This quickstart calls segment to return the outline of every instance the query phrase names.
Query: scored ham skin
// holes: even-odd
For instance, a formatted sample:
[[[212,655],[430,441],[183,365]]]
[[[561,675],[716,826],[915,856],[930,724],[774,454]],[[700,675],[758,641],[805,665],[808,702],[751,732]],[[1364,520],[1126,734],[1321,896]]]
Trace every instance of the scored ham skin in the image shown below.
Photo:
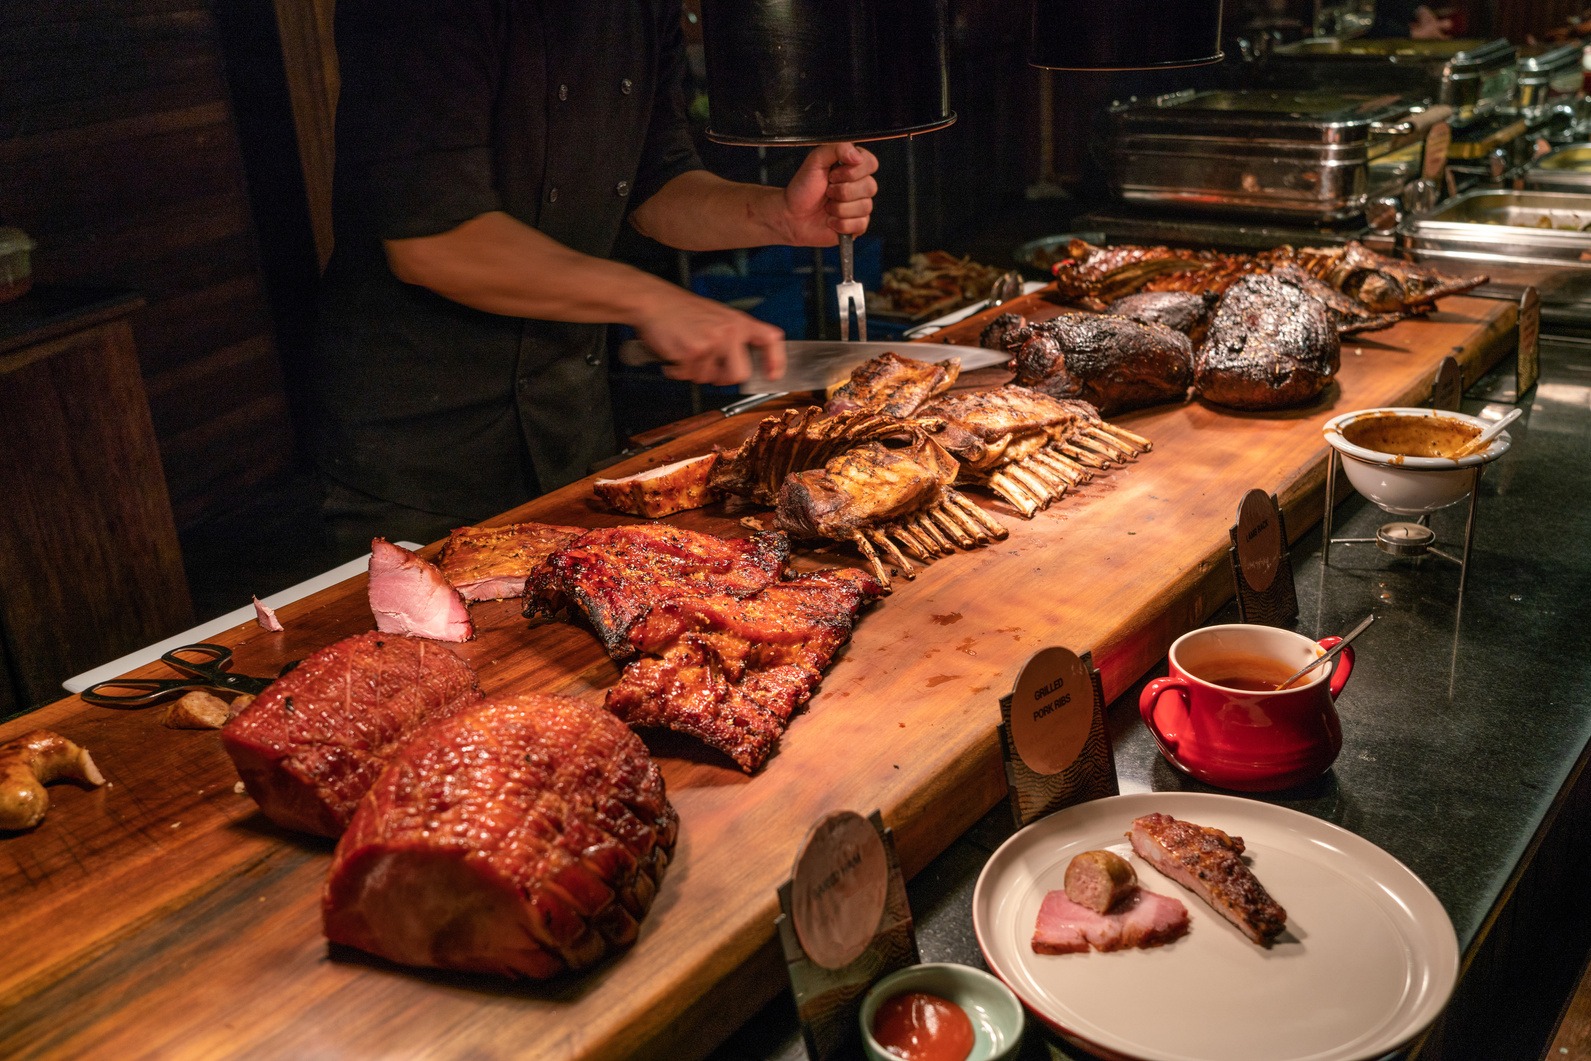
[[[482,698],[474,670],[448,648],[421,639],[369,632],[345,639],[317,652],[267,688],[221,730],[222,741],[252,798],[274,823],[289,829],[337,838],[344,831],[359,802],[393,753],[422,724],[447,718]]]
[[[791,547],[783,532],[762,532],[743,539],[729,539],[656,524],[633,524],[590,531],[548,557],[532,576],[527,586],[526,616],[556,613],[573,603],[585,613],[610,656],[618,660],[635,654],[628,637],[631,629],[656,603],[674,598],[719,595],[746,597],[780,580]]]
[[[524,596],[527,578],[547,556],[585,533],[582,528],[527,522],[500,527],[467,527],[454,530],[442,550],[438,566],[445,579],[465,601],[497,600]]]
[[[719,499],[719,492],[709,485],[709,476],[720,455],[716,452],[651,469],[619,479],[598,479],[593,484],[593,491],[615,511],[648,518],[657,518],[705,506]]]
[[[1046,893],[1037,920],[1031,946],[1039,954],[1061,954],[1083,952],[1091,949],[1103,951],[1160,946],[1185,934],[1190,923],[1186,908],[1180,901],[1138,887],[1133,894],[1119,902],[1109,913],[1101,914],[1071,900],[1062,889]]]
[[[378,537],[372,541],[368,588],[369,602],[379,632],[409,635],[443,641],[460,642],[473,639],[474,631],[467,607],[459,593],[447,582],[438,568],[409,550]]]
[[[835,652],[850,638],[859,609],[883,591],[873,576],[851,569],[832,569],[809,574],[770,587],[744,600],[723,595],[662,601],[631,629],[630,641],[645,657],[628,665],[618,685],[608,691],[605,707],[632,726],[664,726],[693,736],[731,756],[747,774],[754,772],[769,756],[795,709],[808,700]]]
[[[1169,815],[1156,813],[1135,819],[1128,835],[1135,852],[1165,875],[1187,887],[1257,944],[1266,945],[1285,929],[1286,911],[1272,898],[1240,857],[1245,848],[1241,839],[1218,830],[1175,819]]]
[[[590,965],[634,940],[657,891],[677,836],[678,818],[665,795],[663,779],[641,740],[607,712],[572,698],[533,694],[494,700],[417,733],[379,778],[337,847],[322,896],[323,925],[327,938],[405,964],[541,978]]]

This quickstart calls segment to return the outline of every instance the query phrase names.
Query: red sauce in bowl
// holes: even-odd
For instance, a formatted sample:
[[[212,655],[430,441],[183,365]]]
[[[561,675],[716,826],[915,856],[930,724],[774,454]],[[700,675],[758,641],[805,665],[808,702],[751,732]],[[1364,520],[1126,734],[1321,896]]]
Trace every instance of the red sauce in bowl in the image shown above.
[[[963,1061],[970,1053],[975,1041],[971,1022],[966,1013],[956,1004],[940,997],[922,992],[906,992],[887,999],[875,1013],[872,1030],[873,1038],[887,1051],[905,1061]]]

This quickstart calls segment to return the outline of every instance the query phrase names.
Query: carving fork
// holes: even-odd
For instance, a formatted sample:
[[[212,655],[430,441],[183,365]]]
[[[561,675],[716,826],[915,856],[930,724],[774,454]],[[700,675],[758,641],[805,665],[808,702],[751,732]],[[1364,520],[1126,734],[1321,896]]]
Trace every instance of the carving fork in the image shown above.
[[[858,325],[858,340],[867,341],[867,322],[864,291],[861,284],[854,279],[854,246],[852,234],[839,234],[839,248],[841,268],[841,280],[837,285],[837,296],[840,314],[840,336],[842,341],[849,341],[851,313],[854,308]]]

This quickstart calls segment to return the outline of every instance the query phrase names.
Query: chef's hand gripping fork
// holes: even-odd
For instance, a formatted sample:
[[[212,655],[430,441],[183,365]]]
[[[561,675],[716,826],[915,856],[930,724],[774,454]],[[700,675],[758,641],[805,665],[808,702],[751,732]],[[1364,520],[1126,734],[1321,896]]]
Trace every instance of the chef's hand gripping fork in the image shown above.
[[[849,341],[851,312],[855,310],[858,326],[858,340],[867,341],[867,323],[864,292],[861,284],[854,280],[854,246],[852,234],[840,234],[839,239],[839,248],[841,267],[841,282],[836,286],[840,313],[841,341]]]

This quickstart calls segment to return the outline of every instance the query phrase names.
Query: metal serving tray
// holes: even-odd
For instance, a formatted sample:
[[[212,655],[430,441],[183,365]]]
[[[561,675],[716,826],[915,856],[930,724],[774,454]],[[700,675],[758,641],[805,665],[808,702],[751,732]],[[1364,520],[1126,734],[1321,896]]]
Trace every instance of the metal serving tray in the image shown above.
[[[1349,40],[1311,38],[1273,49],[1257,73],[1262,83],[1283,87],[1328,87],[1347,84],[1365,91],[1423,95],[1454,108],[1452,123],[1456,128],[1512,105],[1515,97],[1517,50],[1506,40],[1419,40],[1397,39]]]
[[[1535,162],[1525,173],[1524,181],[1526,190],[1591,194],[1591,143],[1572,143],[1556,149]]]
[[[1362,213],[1369,198],[1397,193],[1419,174],[1423,151],[1422,103],[1397,96],[1317,91],[1219,90],[1181,93],[1117,105],[1111,109],[1110,182],[1116,196],[1128,202],[1168,204],[1204,212],[1241,213],[1320,221],[1343,219]]]

